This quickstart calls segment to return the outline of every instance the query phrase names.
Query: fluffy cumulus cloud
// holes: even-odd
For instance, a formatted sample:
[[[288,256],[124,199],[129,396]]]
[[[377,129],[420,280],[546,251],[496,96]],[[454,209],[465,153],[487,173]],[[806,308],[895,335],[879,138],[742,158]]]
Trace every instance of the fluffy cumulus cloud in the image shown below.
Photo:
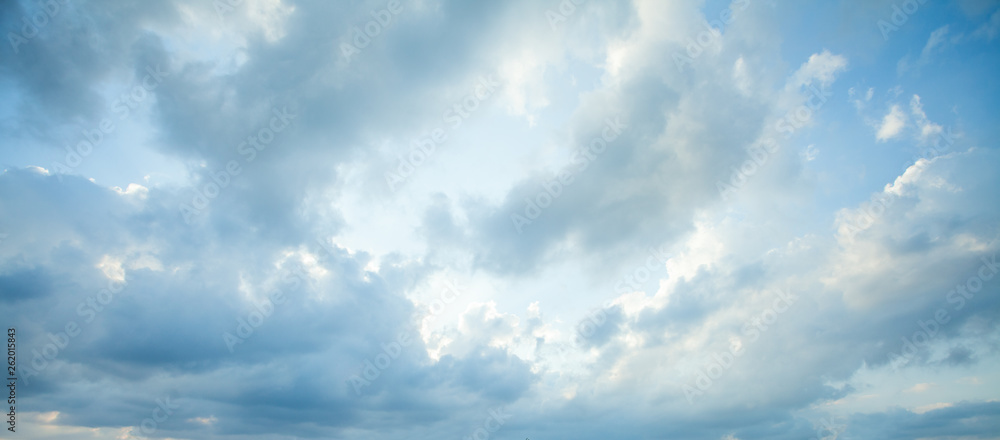
[[[820,5],[755,0],[660,2],[378,0],[355,2],[287,0],[125,2],[120,0],[5,2],[0,7],[5,42],[0,58],[0,320],[16,350],[15,409],[5,438],[70,439],[475,438],[903,439],[994,438],[1000,430],[1000,298],[1000,184],[997,118],[997,6],[990,2],[836,2]]]

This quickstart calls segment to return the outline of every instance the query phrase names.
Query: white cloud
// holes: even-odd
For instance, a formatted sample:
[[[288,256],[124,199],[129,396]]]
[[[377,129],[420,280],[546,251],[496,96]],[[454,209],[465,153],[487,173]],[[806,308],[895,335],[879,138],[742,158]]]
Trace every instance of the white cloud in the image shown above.
[[[910,103],[911,111],[914,117],[918,130],[918,139],[926,143],[940,136],[943,130],[941,126],[930,121],[927,117],[920,99],[919,95],[913,95]]]
[[[906,117],[899,105],[893,105],[888,113],[884,116],[876,134],[876,139],[883,142],[896,137],[901,133],[906,124]]]
[[[820,87],[828,87],[834,80],[837,73],[847,68],[847,58],[841,55],[835,55],[825,50],[823,52],[811,55],[806,63],[799,68],[788,82],[788,88],[796,88],[818,82]]]
[[[741,57],[733,64],[733,83],[743,96],[748,97],[752,93],[751,83],[751,79],[748,74],[746,65],[743,57]]]
[[[869,87],[862,98],[859,94],[854,87],[851,87],[848,92],[849,93],[849,97],[854,104],[858,111],[864,109],[871,100],[874,94],[874,87]]]
[[[920,393],[925,392],[936,384],[930,383],[919,383],[908,389],[904,390],[904,392],[913,393]]]

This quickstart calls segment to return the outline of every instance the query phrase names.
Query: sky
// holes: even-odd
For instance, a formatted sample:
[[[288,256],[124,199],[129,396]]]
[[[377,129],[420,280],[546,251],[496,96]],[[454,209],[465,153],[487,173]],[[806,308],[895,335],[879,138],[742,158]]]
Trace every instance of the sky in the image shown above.
[[[993,0],[678,1],[514,0],[498,2],[443,0],[171,0],[140,2],[101,0],[13,0],[0,3],[0,321],[7,330],[15,420],[0,437],[16,439],[688,439],[1000,439],[1000,143],[1000,3]]]

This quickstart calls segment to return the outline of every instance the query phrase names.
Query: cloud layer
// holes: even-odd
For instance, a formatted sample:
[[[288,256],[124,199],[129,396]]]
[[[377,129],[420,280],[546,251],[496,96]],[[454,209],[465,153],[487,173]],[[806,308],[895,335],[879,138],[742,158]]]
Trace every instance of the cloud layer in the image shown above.
[[[39,439],[488,438],[695,438],[699,439],[994,438],[1000,427],[998,387],[1000,209],[996,115],[996,4],[975,1],[805,5],[749,0],[728,2],[582,1],[475,3],[442,0],[337,2],[283,0],[128,2],[4,2],[0,16],[10,44],[0,51],[0,305],[0,321],[18,334],[18,437]],[[880,20],[897,28],[885,35]]]

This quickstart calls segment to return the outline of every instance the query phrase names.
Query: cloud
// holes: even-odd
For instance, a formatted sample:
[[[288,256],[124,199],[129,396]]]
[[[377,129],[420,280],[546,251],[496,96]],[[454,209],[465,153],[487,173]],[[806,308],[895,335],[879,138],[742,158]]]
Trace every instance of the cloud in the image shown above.
[[[936,384],[926,383],[920,383],[913,386],[912,388],[905,390],[905,392],[917,393],[924,392]]]
[[[852,44],[891,4],[774,7],[766,2],[541,2],[473,3],[438,0],[402,2],[397,14],[387,1],[248,0],[239,4],[180,0],[161,3],[69,2],[26,44],[0,51],[0,240],[0,320],[17,329],[20,367],[31,381],[18,388],[23,435],[33,438],[399,438],[472,438],[493,409],[512,415],[490,438],[695,438],[699,439],[987,437],[995,430],[997,286],[978,274],[997,251],[997,150],[984,122],[993,120],[989,47],[955,39],[968,27],[929,5],[892,39],[930,61],[947,49],[962,52],[947,69],[926,61],[919,74],[886,79],[897,46]],[[894,143],[873,150],[868,143],[903,139],[921,147],[952,133],[944,125],[963,128],[954,148],[895,169],[886,164],[905,155]],[[444,137],[397,189],[385,177],[438,128]],[[54,168],[107,117],[117,124],[69,174]],[[152,65],[170,73],[122,118],[122,93],[134,92]],[[15,32],[45,4],[4,2],[0,22]],[[943,309],[949,317],[894,370],[891,359]],[[890,108],[876,122],[857,122],[864,108]],[[174,412],[148,432],[155,409],[167,406]],[[972,278],[983,284],[977,292],[958,293]],[[346,58],[341,47],[363,39],[357,52]],[[919,28],[935,29],[927,40],[908,37]],[[681,67],[672,56],[701,50]],[[734,194],[719,192],[720,181],[739,187]],[[279,131],[272,121],[280,113],[290,122]],[[497,92],[476,97],[483,80]],[[182,208],[205,201],[192,218]]]
[[[930,121],[924,111],[923,108],[920,97],[917,95],[913,95],[910,104],[912,115],[914,116],[916,125],[919,130],[918,138],[923,142],[927,142],[941,135],[943,130],[941,126]]]
[[[59,424],[113,427],[137,425],[155,397],[173,396],[183,408],[159,430],[189,436],[200,429],[181,420],[216,417],[215,432],[240,433],[246,426],[236,421],[251,416],[277,432],[307,434],[311,429],[302,424],[317,411],[347,411],[347,415],[324,424],[331,429],[349,422],[352,411],[368,399],[354,397],[346,381],[383,342],[394,340],[397,332],[412,332],[412,304],[399,295],[400,284],[422,276],[422,268],[384,263],[377,273],[364,270],[369,256],[335,248],[327,255],[318,244],[289,245],[273,238],[248,239],[243,235],[226,238],[210,225],[190,228],[173,211],[178,197],[153,188],[140,204],[126,200],[129,196],[76,177],[59,184],[57,177],[10,169],[0,176],[0,199],[27,218],[44,215],[51,223],[15,223],[7,216],[4,223],[29,238],[44,228],[50,241],[36,243],[32,254],[22,254],[24,270],[11,265],[9,246],[2,281],[5,301],[17,301],[20,313],[4,317],[23,334],[24,366],[45,364],[26,387],[37,391],[32,406],[60,411]],[[465,380],[455,385],[468,394],[487,382],[496,386],[495,402],[514,400],[532,380],[526,369],[507,386],[495,378],[520,361],[500,349],[450,359],[445,363],[429,367],[420,345],[397,360],[367,391],[376,395],[391,387],[404,390],[413,381],[433,380],[448,388],[445,378],[465,374]],[[229,354],[222,334],[236,332],[266,293],[281,288],[288,301],[274,306],[273,313]],[[144,382],[144,391],[124,399],[124,389],[100,392],[81,379],[101,370],[108,378]],[[53,332],[72,321],[81,330],[54,359],[34,358]],[[99,292],[107,283],[108,255],[116,255],[114,268],[128,285],[106,302]],[[116,412],[108,413],[96,406],[82,409],[70,404],[74,396],[86,394]],[[82,202],[104,215],[84,219],[68,215]],[[214,258],[196,243],[206,240],[224,244]],[[264,377],[284,370],[282,385],[275,390]],[[222,377],[259,384],[229,389]],[[266,402],[270,409],[266,416],[251,407]],[[242,247],[244,258],[220,257]],[[41,306],[51,297],[58,298],[54,308]],[[167,371],[176,376],[168,382],[160,376]],[[442,394],[439,404],[447,408],[449,398]],[[293,276],[295,270],[304,270],[311,275]],[[288,416],[292,410],[303,411],[299,416]],[[387,404],[372,402],[371,410]],[[499,361],[508,367],[491,367]]]
[[[980,26],[973,34],[973,37],[986,39],[988,41],[992,41],[996,36],[1000,27],[1000,11],[995,11],[990,17],[989,21]]]
[[[909,71],[919,69],[931,62],[934,56],[946,49],[949,44],[953,44],[961,40],[962,36],[957,36],[949,40],[945,38],[949,32],[949,26],[944,26],[932,31],[917,60],[911,63],[909,55],[899,60],[897,67],[897,71],[900,76]]]
[[[863,98],[860,97],[853,99],[853,102],[858,111],[861,111],[871,100],[874,94],[874,88],[870,87],[865,93]],[[848,92],[850,97],[853,98],[860,95],[855,89],[854,87],[851,87]]]
[[[806,63],[800,67],[789,81],[787,86],[794,88],[810,85],[816,82],[819,86],[828,87],[834,80],[837,73],[847,68],[847,59],[840,55],[835,55],[827,51],[823,52],[811,55]]]
[[[882,142],[889,140],[898,136],[902,131],[906,124],[906,117],[899,105],[893,105],[888,113],[884,116],[876,134],[876,139]]]

